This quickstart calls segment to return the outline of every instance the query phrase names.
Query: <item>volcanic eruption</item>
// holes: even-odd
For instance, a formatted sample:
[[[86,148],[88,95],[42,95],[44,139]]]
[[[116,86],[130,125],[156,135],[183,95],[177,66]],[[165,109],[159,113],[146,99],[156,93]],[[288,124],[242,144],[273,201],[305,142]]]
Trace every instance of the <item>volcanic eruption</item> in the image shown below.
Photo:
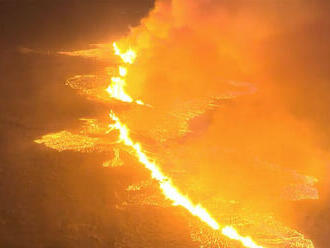
[[[155,205],[171,209],[178,205],[187,211],[181,218],[189,220],[192,240],[200,242],[201,247],[246,247],[253,248],[280,247],[313,248],[312,241],[276,220],[272,213],[283,200],[318,199],[318,192],[315,186],[317,178],[299,173],[292,164],[304,160],[295,155],[305,152],[302,158],[313,157],[315,163],[321,163],[323,158],[315,147],[315,136],[293,117],[277,102],[269,101],[270,93],[276,87],[247,81],[246,71],[261,72],[256,63],[246,65],[248,54],[237,39],[231,44],[228,39],[218,37],[217,32],[219,21],[213,18],[217,16],[225,23],[227,14],[220,9],[210,10],[206,1],[157,1],[154,10],[124,37],[116,41],[98,45],[91,49],[58,53],[63,55],[95,58],[112,64],[98,75],[77,75],[66,80],[68,85],[93,102],[100,104],[108,111],[108,115],[81,119],[85,123],[80,130],[67,130],[45,135],[34,141],[59,151],[68,150],[84,152],[100,152],[111,158],[102,164],[107,167],[127,166],[129,158],[149,171],[151,177],[127,187],[128,199],[119,207]],[[263,27],[258,30],[253,38],[256,42],[271,31]],[[290,161],[284,160],[287,154],[294,155]],[[229,38],[235,35],[226,30]],[[270,108],[277,109],[269,115]],[[205,13],[206,9],[210,12],[209,17]],[[161,199],[159,192],[165,196]],[[240,57],[240,51],[245,55]]]

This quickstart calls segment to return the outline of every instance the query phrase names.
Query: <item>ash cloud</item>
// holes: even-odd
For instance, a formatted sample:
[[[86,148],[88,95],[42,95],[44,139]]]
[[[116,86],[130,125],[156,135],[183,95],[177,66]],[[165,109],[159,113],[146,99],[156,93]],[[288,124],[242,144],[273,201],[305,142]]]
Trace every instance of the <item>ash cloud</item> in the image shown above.
[[[141,25],[132,29],[128,38],[123,39],[122,44],[130,44],[137,49],[140,55],[128,81],[133,83],[128,85],[129,90],[156,106],[170,106],[193,98],[226,94],[232,90],[231,81],[245,81],[251,83],[259,90],[252,95],[237,98],[234,109],[219,110],[214,114],[210,130],[224,129],[226,133],[235,128],[225,140],[238,146],[245,140],[245,146],[255,147],[261,153],[266,153],[267,160],[274,160],[286,164],[290,161],[290,165],[284,166],[321,177],[326,164],[324,132],[328,130],[311,109],[317,109],[315,98],[321,99],[314,94],[317,90],[314,82],[324,86],[327,75],[325,58],[315,61],[322,51],[328,38],[322,33],[311,35],[311,27],[319,25],[320,29],[325,28],[326,23],[320,24],[325,16],[327,4],[305,1],[286,1],[282,2],[266,1],[255,1],[247,3],[243,1],[179,1],[158,1],[150,15],[141,21]],[[219,140],[228,135],[219,133],[215,137]],[[325,106],[328,98],[323,98],[323,103]],[[326,129],[317,128],[320,124]],[[305,36],[300,35],[305,31]]]
[[[329,20],[327,16],[328,3],[320,1],[261,1],[172,0],[156,1],[153,10],[119,42],[121,47],[133,47],[137,50],[138,58],[134,66],[129,70],[127,91],[135,98],[140,98],[165,112],[193,99],[209,97],[234,97],[232,103],[215,111],[207,112],[197,125],[191,124],[192,131],[198,135],[190,135],[169,145],[178,155],[177,162],[197,177],[203,178],[202,183],[209,189],[215,189],[213,193],[225,198],[239,200],[262,211],[269,210],[282,213],[282,217],[293,226],[306,217],[301,214],[288,214],[287,209],[283,210],[282,206],[288,204],[286,200],[317,199],[323,204],[328,200],[328,190],[329,138],[328,115],[329,98],[327,93],[329,88]],[[109,61],[114,58],[108,56],[110,47],[106,44],[93,49],[61,53],[62,55],[92,57]],[[247,91],[240,82],[248,82],[251,86]]]
[[[315,191],[315,184],[320,192],[321,205],[328,200],[329,142],[328,114],[329,98],[328,93],[329,87],[329,50],[327,46],[330,40],[327,12],[330,4],[320,1],[201,1],[175,0],[173,1],[156,1],[154,10],[141,21],[141,25],[132,29],[128,37],[121,41],[121,45],[130,44],[138,49],[139,57],[128,81],[136,83],[128,85],[128,90],[155,106],[166,108],[195,98],[218,95],[225,95],[233,89],[228,81],[242,81],[251,83],[259,90],[253,94],[247,94],[234,99],[234,104],[220,109],[210,114],[208,120],[198,126],[207,131],[198,137],[190,137],[183,141],[189,148],[183,149],[177,145],[183,163],[200,176],[210,188],[215,187],[227,198],[233,197],[257,205],[279,211],[283,202],[283,194],[278,192],[285,185],[298,185],[302,175],[308,175],[318,179],[318,183],[313,179],[308,188],[301,189],[298,193],[302,195],[301,199],[316,199],[318,195]],[[295,226],[299,214],[286,217],[288,222]],[[310,196],[311,191],[317,195]]]

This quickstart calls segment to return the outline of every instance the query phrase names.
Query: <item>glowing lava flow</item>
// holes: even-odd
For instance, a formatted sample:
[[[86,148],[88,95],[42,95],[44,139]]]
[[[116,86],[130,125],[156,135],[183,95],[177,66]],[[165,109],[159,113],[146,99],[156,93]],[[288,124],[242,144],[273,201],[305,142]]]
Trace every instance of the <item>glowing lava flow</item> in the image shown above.
[[[123,143],[134,151],[135,155],[141,164],[143,164],[151,173],[152,178],[158,181],[161,189],[166,198],[172,201],[173,205],[181,206],[188,210],[192,215],[197,216],[200,220],[208,225],[215,230],[221,230],[222,234],[230,238],[241,242],[245,247],[252,248],[261,248],[263,247],[258,245],[249,237],[244,237],[238,234],[238,233],[233,227],[229,226],[221,227],[217,222],[201,205],[192,203],[190,199],[182,194],[173,184],[169,178],[165,176],[155,162],[151,161],[141,147],[139,143],[135,142],[131,139],[129,134],[129,130],[119,119],[113,112],[110,112],[110,117],[115,123],[109,125],[110,131],[115,130],[119,130],[119,142]]]
[[[221,230],[222,234],[234,240],[240,241],[245,247],[252,248],[261,248],[263,247],[258,245],[250,238],[241,236],[233,227],[229,226],[221,227],[217,222],[201,205],[192,203],[190,199],[182,194],[173,184],[170,178],[164,175],[156,163],[151,160],[142,149],[140,144],[133,141],[130,137],[128,129],[113,112],[110,112],[110,118],[115,122],[109,125],[109,132],[113,130],[119,130],[119,142],[121,142],[132,149],[139,162],[144,165],[144,167],[150,171],[153,179],[157,180],[162,191],[166,198],[172,201],[173,205],[181,206],[188,210],[193,215],[199,218],[203,222],[215,230]],[[125,102],[134,102],[138,104],[144,104],[141,100],[134,101],[125,91],[124,89],[126,82],[125,78],[127,74],[127,68],[119,65],[118,69],[119,77],[111,77],[111,83],[107,90],[111,97],[112,97]],[[122,61],[126,64],[132,64],[136,58],[136,54],[134,50],[130,49],[123,53],[121,52],[115,42],[113,46],[115,54],[121,57]]]
[[[122,53],[115,42],[114,41],[113,46],[115,52],[115,56],[116,55],[120,56],[124,63],[134,64],[133,63],[136,57],[136,54],[134,50],[130,49],[129,48],[126,52]]]
[[[140,100],[136,100],[134,101],[131,96],[128,95],[125,91],[126,82],[125,78],[127,74],[127,68],[119,65],[118,70],[119,76],[115,77],[111,77],[111,83],[106,90],[112,98],[114,98],[124,102],[134,102],[138,104],[143,105],[143,102]],[[120,56],[120,57],[124,63],[128,64],[132,64],[134,61],[136,57],[136,53],[132,49],[128,49],[126,52],[122,53],[114,41],[113,46],[116,55]]]

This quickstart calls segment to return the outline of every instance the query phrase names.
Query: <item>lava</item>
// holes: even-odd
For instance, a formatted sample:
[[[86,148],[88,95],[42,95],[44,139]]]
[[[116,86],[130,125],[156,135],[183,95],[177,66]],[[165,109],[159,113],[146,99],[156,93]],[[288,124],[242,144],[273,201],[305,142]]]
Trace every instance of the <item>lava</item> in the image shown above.
[[[103,103],[101,110],[109,111],[109,105],[114,106],[110,112],[111,125],[106,114],[89,119],[83,119],[83,127],[77,130],[65,131],[44,135],[35,142],[60,151],[99,152],[111,159],[103,163],[103,167],[116,167],[124,165],[119,153],[123,146],[151,175],[148,180],[148,186],[127,186],[131,190],[139,190],[120,203],[125,207],[130,204],[145,206],[173,205],[183,207],[190,216],[191,240],[199,242],[204,247],[228,247],[234,242],[251,248],[272,247],[297,247],[314,248],[313,243],[300,233],[277,222],[268,206],[287,200],[318,199],[318,192],[315,186],[316,179],[296,172],[296,168],[302,164],[318,164],[322,161],[314,146],[314,138],[300,121],[292,117],[282,105],[270,112],[280,102],[275,98],[268,98],[273,89],[273,82],[245,83],[245,80],[262,81],[265,77],[253,77],[259,72],[254,60],[245,55],[245,47],[235,43],[238,36],[244,43],[245,33],[234,31],[231,38],[231,22],[222,11],[208,15],[201,14],[206,8],[187,8],[184,2],[192,4],[196,1],[157,1],[155,9],[134,28],[128,37],[119,42],[94,45],[86,50],[63,52],[58,54],[98,59],[107,64],[116,55],[117,67],[107,67],[104,74],[74,76],[67,81],[67,85],[90,100]],[[150,109],[132,92],[139,94],[143,88],[144,101],[152,104],[154,108]],[[202,179],[206,183],[194,179],[203,164]],[[236,14],[233,22],[235,27],[244,23]],[[194,201],[193,191],[203,192],[199,201]],[[155,182],[162,194],[148,187]],[[187,196],[188,189],[174,185],[177,181],[190,188]],[[214,210],[204,208],[201,203],[212,204]],[[138,68],[131,70],[140,54]],[[135,138],[129,134],[137,132],[141,138]],[[169,160],[173,167],[165,168]],[[242,179],[247,181],[243,187],[240,183]],[[205,203],[202,198],[211,196]],[[259,44],[257,39],[253,39],[253,44]],[[252,96],[235,99],[248,94]],[[197,167],[185,169],[192,164]],[[121,143],[119,148],[113,144]],[[128,232],[132,231],[127,224]],[[253,14],[246,19],[251,20]],[[152,221],[160,221],[152,217]]]
[[[188,197],[183,195],[174,185],[169,177],[163,174],[163,173],[157,164],[148,157],[139,143],[132,140],[129,134],[129,130],[127,126],[121,122],[119,118],[111,111],[109,116],[114,123],[109,125],[109,133],[113,130],[119,130],[119,139],[118,141],[123,143],[134,151],[135,156],[144,167],[150,171],[152,178],[158,181],[160,189],[167,199],[171,200],[174,206],[182,206],[194,216],[198,217],[203,222],[215,230],[221,230],[223,235],[231,239],[239,241],[246,247],[251,248],[262,248],[262,246],[258,245],[249,237],[244,237],[239,234],[234,227],[228,226],[221,227],[219,223],[208,213],[208,211],[199,204],[194,204]],[[107,90],[112,97],[119,99],[125,102],[131,102],[133,101],[131,97],[125,93],[124,88],[126,82],[124,78],[127,74],[127,70],[125,67],[119,66],[119,73],[121,77],[112,77],[111,79],[112,83]],[[121,53],[115,42],[113,44],[115,54],[120,56],[124,63],[132,64],[137,54],[131,48],[124,53]],[[138,99],[137,103],[139,103]]]
[[[141,164],[143,164],[145,168],[149,170],[153,179],[157,180],[162,191],[166,198],[172,201],[173,205],[177,206],[181,206],[188,210],[191,214],[199,218],[203,222],[215,230],[221,230],[222,234],[228,237],[228,238],[240,241],[245,247],[252,248],[262,248],[262,246],[258,245],[249,237],[244,237],[238,234],[234,227],[228,226],[221,227],[218,223],[208,212],[205,208],[198,204],[194,204],[188,197],[183,195],[173,184],[171,180],[168,176],[164,175],[157,164],[150,159],[143,150],[140,144],[132,140],[129,134],[129,130],[120,120],[113,112],[110,112],[110,119],[115,122],[109,125],[109,132],[113,130],[119,130],[119,142],[123,143],[134,151],[135,155]]]
[[[133,99],[125,90],[126,82],[127,68],[123,66],[120,65],[118,68],[118,72],[119,76],[112,76],[111,78],[111,82],[107,89],[106,90],[111,97],[118,100],[125,102],[130,102],[128,103],[134,102],[140,105],[143,105],[143,102],[140,100],[133,100]],[[133,64],[134,61],[136,57],[136,53],[133,49],[129,49],[125,52],[121,52],[121,51],[118,47],[114,41],[113,46],[113,47],[115,54],[119,56],[125,64]]]
[[[115,52],[115,56],[116,55],[120,56],[124,63],[133,64],[134,61],[136,57],[136,52],[134,50],[130,49],[129,48],[126,52],[122,53],[115,42],[114,41],[113,46]]]

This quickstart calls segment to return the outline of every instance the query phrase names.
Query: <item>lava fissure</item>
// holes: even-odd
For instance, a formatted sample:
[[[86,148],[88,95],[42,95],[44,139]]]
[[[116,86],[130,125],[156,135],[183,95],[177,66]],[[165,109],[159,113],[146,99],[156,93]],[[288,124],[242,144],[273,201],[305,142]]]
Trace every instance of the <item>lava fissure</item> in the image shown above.
[[[119,142],[123,143],[134,151],[135,156],[142,165],[151,172],[152,178],[158,181],[159,186],[166,198],[172,201],[173,205],[178,206],[182,206],[194,216],[198,217],[203,222],[215,230],[220,230],[223,235],[231,239],[241,242],[245,247],[252,248],[263,248],[262,246],[258,245],[249,237],[241,236],[233,226],[227,226],[221,227],[218,223],[208,212],[208,211],[199,204],[194,204],[188,197],[183,195],[173,184],[170,178],[163,173],[157,164],[148,157],[139,143],[132,140],[129,134],[129,130],[126,125],[122,123],[112,110],[109,116],[114,123],[109,125],[109,132],[113,130],[119,130]],[[127,68],[120,66],[118,68],[121,77],[112,77],[111,80],[113,84],[109,86],[107,90],[111,96],[125,102],[133,102],[132,98],[123,90],[126,82],[124,78],[127,74]],[[113,43],[114,50],[116,55],[120,56],[123,62],[126,63],[132,64],[136,57],[136,53],[131,48],[124,53],[123,54],[115,43]],[[135,102],[138,103],[139,100]]]

